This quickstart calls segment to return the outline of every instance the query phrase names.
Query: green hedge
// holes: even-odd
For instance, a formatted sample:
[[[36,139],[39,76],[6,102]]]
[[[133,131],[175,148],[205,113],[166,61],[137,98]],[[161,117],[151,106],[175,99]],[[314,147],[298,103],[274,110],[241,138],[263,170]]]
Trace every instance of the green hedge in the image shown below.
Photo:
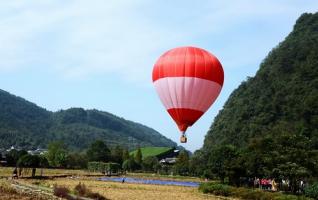
[[[317,199],[318,199],[318,182],[315,183],[305,188],[305,195],[312,198]]]
[[[278,192],[270,192],[257,189],[242,188],[242,187],[238,188],[222,184],[209,182],[210,183],[204,183],[200,184],[199,189],[201,192],[206,193],[215,194],[213,195],[228,196],[237,197],[243,199],[264,200],[311,200],[311,198],[309,198],[302,196],[288,195]]]

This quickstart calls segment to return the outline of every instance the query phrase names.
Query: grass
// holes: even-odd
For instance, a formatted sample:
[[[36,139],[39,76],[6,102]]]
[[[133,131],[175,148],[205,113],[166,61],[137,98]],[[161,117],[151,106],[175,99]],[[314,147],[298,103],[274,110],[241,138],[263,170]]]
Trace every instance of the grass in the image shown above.
[[[3,200],[45,200],[47,199],[38,195],[25,193],[22,193],[13,188],[10,184],[10,183],[2,179],[0,179],[0,199]]]
[[[151,156],[157,156],[164,153],[172,150],[174,148],[166,147],[144,147],[142,148],[141,149],[141,150],[143,158],[145,158]],[[130,152],[130,155],[135,155],[137,151],[137,150]]]

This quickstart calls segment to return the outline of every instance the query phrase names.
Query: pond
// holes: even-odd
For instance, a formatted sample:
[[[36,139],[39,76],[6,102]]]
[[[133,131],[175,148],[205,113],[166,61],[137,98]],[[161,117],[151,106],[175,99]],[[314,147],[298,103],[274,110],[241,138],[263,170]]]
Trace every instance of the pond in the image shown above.
[[[132,183],[149,184],[164,185],[170,185],[183,186],[194,187],[198,187],[200,183],[198,182],[179,181],[167,180],[146,179],[136,178],[126,177],[125,180],[125,182]],[[98,180],[103,181],[110,181],[121,182],[123,181],[123,177],[101,177],[103,178],[98,178]]]

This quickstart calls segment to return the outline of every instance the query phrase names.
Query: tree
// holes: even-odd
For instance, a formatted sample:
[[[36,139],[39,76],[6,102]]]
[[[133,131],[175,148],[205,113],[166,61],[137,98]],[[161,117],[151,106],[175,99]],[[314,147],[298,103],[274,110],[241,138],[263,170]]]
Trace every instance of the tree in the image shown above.
[[[96,141],[92,143],[87,151],[87,157],[89,161],[104,162],[109,162],[111,157],[109,148],[107,146],[104,142],[100,140],[96,140]]]
[[[185,150],[181,150],[183,151],[180,151],[179,156],[178,154],[177,160],[174,166],[174,170],[177,174],[182,175],[188,175],[189,171],[189,157],[188,153]]]
[[[19,150],[14,149],[10,151],[6,154],[6,160],[8,165],[11,166],[16,166],[17,162],[19,159],[20,158],[25,155],[28,154],[27,151],[23,150],[17,151]]]
[[[214,147],[216,148],[212,149],[211,154],[208,160],[208,166],[215,175],[220,178],[221,182],[224,183],[224,179],[225,179],[228,173],[227,169],[231,166],[230,165],[231,160],[235,158],[235,147],[231,145],[221,145],[223,146]]]
[[[67,158],[67,168],[78,169],[83,169],[87,167],[88,159],[87,160],[87,155],[83,153],[82,153],[72,152],[74,153],[70,153]]]
[[[48,146],[48,151],[46,155],[46,157],[49,162],[50,166],[55,167],[66,167],[66,163],[68,154],[68,151],[66,145],[61,141],[57,141],[55,142],[51,142]]]
[[[123,161],[123,148],[121,146],[117,145],[116,145],[116,147],[111,149],[111,158],[112,162],[118,163],[118,164],[122,165]]]
[[[203,176],[203,178],[212,178],[212,172],[209,171],[211,170],[207,168],[206,163],[206,156],[203,151],[199,150],[198,150],[194,152],[193,157],[192,155],[189,161],[189,171],[191,175],[196,176]]]
[[[124,148],[126,149],[123,150],[122,157],[123,162],[129,159],[130,157],[128,149]]]
[[[36,169],[36,168],[40,167],[40,157],[36,155],[33,155],[27,154],[23,156],[18,160],[17,164],[19,168],[32,168],[32,177],[35,177]]]
[[[142,164],[142,153],[140,148],[140,146],[137,150],[135,157],[136,164],[137,163],[140,167]]]
[[[142,163],[142,167],[144,171],[155,172],[159,169],[160,166],[158,160],[155,156],[149,156],[145,158]]]
[[[128,171],[133,171],[139,168],[139,166],[135,161],[133,157],[130,157],[130,158],[124,161],[122,165],[123,170]]]

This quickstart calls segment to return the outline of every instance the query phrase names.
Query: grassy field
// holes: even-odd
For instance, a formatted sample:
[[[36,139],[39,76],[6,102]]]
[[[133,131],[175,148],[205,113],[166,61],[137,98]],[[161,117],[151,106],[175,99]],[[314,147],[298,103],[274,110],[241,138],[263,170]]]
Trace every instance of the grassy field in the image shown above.
[[[143,158],[145,158],[149,156],[156,156],[171,150],[173,149],[169,147],[144,147],[142,148],[141,149],[141,150]],[[135,155],[137,151],[137,150],[130,152],[130,155]]]

